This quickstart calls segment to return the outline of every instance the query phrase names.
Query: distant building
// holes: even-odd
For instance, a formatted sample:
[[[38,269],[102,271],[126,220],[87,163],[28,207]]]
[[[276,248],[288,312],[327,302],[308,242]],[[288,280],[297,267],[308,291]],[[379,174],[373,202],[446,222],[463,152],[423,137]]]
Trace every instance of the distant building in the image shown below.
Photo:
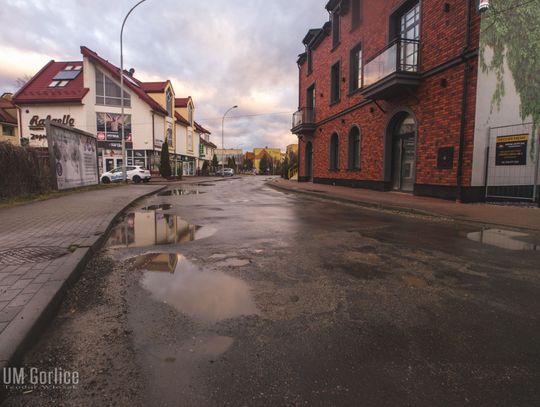
[[[274,165],[282,161],[282,154],[281,149],[277,148],[270,148],[267,147],[263,148],[256,148],[253,150],[254,158],[254,168],[260,173],[260,162],[263,156],[266,155],[270,157]]]
[[[222,165],[224,159],[224,165],[226,166],[228,162],[229,158],[234,158],[235,162],[237,166],[242,166],[244,161],[244,155],[242,149],[216,149],[215,152],[218,159],[219,165]]]
[[[0,124],[2,128],[0,135],[0,141],[6,141],[17,145],[20,143],[18,129],[18,121],[17,119],[18,115],[16,106],[12,102],[12,93],[4,93],[0,99]]]

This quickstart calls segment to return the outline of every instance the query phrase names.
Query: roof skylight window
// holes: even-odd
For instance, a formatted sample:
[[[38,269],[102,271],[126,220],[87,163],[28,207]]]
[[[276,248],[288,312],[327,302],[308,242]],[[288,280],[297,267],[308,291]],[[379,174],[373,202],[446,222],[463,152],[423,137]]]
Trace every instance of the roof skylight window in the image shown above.
[[[58,72],[54,78],[52,79],[61,81],[66,80],[72,80],[76,78],[80,73],[80,70],[63,70],[59,72]]]

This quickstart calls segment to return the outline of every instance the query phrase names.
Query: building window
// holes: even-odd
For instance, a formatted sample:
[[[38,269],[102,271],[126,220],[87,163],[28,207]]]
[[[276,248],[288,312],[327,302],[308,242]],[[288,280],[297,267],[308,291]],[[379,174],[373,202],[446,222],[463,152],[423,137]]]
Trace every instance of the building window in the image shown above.
[[[332,35],[332,40],[333,48],[335,48],[339,45],[340,41],[340,15],[339,8],[338,8],[331,13]]]
[[[190,102],[187,107],[188,109],[188,119],[190,126],[193,126],[193,107]]]
[[[111,79],[100,71],[96,70],[96,104],[100,105],[113,106],[121,106],[121,95],[122,95],[120,86],[118,85]],[[124,92],[124,106],[129,107],[131,106],[129,93]]]
[[[338,170],[339,166],[339,138],[336,132],[331,136],[330,149],[330,170]]]
[[[330,98],[331,104],[337,103],[339,101],[340,97],[340,62],[336,62],[331,68],[331,100]]]
[[[351,170],[355,170],[360,169],[360,150],[361,146],[360,141],[361,140],[360,136],[360,132],[359,127],[355,126],[349,131],[348,154],[348,168]]]
[[[312,73],[313,69],[312,51],[308,46],[307,51],[307,73],[310,74]]]
[[[349,86],[349,92],[351,93],[362,87],[362,74],[363,70],[362,61],[362,49],[360,44],[351,50],[350,55],[350,62],[349,67],[350,71]]]
[[[174,102],[174,98],[172,94],[172,92],[169,87],[166,92],[166,109],[169,116],[172,117],[174,113],[174,109],[173,106]]]
[[[307,89],[306,96],[306,113],[305,119],[304,117],[306,123],[314,123],[315,121],[315,113],[316,99],[315,84],[313,84]]]
[[[14,127],[8,126],[2,126],[2,134],[5,136],[14,136]]]
[[[351,0],[351,25],[352,29],[353,29],[359,26],[361,22],[362,14],[361,15],[362,0]]]
[[[187,136],[187,150],[189,151],[193,151],[193,131],[188,129]]]

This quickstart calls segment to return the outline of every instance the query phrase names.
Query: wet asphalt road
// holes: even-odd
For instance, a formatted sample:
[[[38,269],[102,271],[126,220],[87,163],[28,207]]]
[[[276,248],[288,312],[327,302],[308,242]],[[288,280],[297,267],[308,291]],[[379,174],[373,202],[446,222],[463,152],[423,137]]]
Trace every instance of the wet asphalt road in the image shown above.
[[[193,185],[164,196],[153,196],[133,207],[112,233],[103,255],[128,270],[129,281],[122,293],[127,301],[126,329],[130,332],[130,347],[140,375],[139,397],[142,404],[153,406],[280,406],[284,405],[389,406],[540,406],[540,237],[424,218],[371,210],[280,192],[267,187],[262,176],[223,181],[204,186]]]

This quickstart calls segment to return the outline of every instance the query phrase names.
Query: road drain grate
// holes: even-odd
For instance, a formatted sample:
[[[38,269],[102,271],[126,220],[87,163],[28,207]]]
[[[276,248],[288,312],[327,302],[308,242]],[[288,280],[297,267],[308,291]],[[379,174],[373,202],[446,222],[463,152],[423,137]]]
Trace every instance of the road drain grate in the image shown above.
[[[37,263],[56,259],[70,253],[66,249],[59,247],[42,246],[38,247],[34,247],[16,248],[0,251],[0,265],[19,265],[27,263]]]

